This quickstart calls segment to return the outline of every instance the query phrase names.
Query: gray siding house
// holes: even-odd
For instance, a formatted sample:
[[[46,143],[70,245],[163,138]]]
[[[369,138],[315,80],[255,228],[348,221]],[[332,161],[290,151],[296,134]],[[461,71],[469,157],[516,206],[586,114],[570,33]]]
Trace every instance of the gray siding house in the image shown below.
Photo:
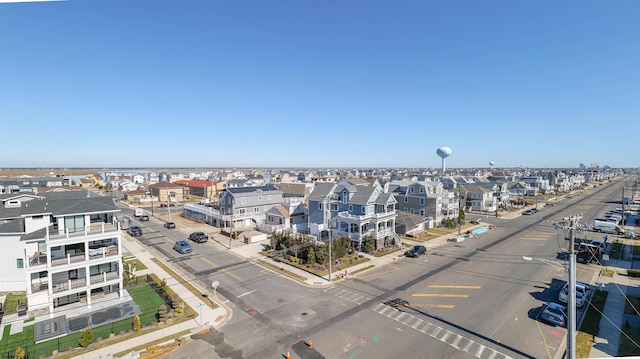
[[[255,227],[256,225],[265,223],[266,213],[275,206],[283,203],[283,192],[272,185],[264,185],[266,186],[227,188],[221,192],[219,200],[219,211],[220,219],[223,227],[240,228]]]

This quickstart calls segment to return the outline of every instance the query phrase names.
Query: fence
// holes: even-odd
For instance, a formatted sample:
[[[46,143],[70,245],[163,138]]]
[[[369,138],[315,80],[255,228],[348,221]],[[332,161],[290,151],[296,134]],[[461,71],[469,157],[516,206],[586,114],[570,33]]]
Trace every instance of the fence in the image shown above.
[[[24,347],[26,354],[25,359],[41,358],[51,356],[55,350],[60,353],[71,349],[79,347],[79,342],[82,332],[73,332],[64,337],[54,339]],[[117,335],[133,330],[133,318],[129,318],[103,325],[92,329],[95,341],[108,339],[111,334]],[[145,313],[140,315],[141,326],[143,327],[151,324],[157,322],[156,313]],[[15,350],[0,354],[0,359],[15,359]]]

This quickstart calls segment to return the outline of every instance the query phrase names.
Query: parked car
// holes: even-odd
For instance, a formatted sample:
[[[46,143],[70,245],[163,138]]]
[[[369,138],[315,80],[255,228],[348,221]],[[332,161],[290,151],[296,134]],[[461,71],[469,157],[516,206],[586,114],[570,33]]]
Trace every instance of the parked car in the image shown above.
[[[550,302],[545,307],[540,316],[544,321],[557,325],[561,326],[565,326],[567,317],[567,308],[561,304]]]
[[[149,221],[149,216],[145,214],[137,217],[139,219],[137,220],[144,221]]]
[[[164,203],[160,203],[160,207],[173,207],[176,205],[172,203],[168,204],[163,202]]]
[[[142,235],[142,230],[140,226],[134,225],[133,226],[129,226],[128,230],[127,228],[127,233],[131,236],[137,236]]]
[[[536,206],[536,208],[529,209],[535,213],[538,213],[539,211],[539,210]]]
[[[208,241],[208,236],[203,232],[193,232],[195,233],[191,233],[188,238],[193,241],[200,243],[203,243]]]
[[[534,210],[530,209],[525,211],[524,210],[523,215],[532,215],[536,213]]]
[[[576,282],[576,307],[582,308],[586,302],[587,298],[589,295],[591,290],[590,286],[584,283],[580,282]],[[569,297],[568,288],[568,282],[562,289],[559,294],[558,300],[564,303],[568,303],[568,295]]]
[[[167,222],[164,224],[164,228],[171,229],[177,228],[176,227],[176,226],[174,222]]]
[[[190,253],[193,250],[190,244],[185,240],[178,240],[174,245],[173,249],[177,251],[182,254]]]
[[[415,246],[405,253],[405,256],[415,258],[427,253],[427,250],[425,246],[421,245],[417,245]]]

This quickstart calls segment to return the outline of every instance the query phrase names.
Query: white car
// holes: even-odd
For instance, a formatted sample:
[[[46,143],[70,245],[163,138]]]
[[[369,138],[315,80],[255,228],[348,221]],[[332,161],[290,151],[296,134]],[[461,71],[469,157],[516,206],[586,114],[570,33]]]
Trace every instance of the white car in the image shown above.
[[[584,283],[580,282],[576,282],[576,306],[582,308],[584,305],[589,295],[591,290],[590,286]],[[564,303],[568,303],[568,295],[569,297],[568,288],[568,282],[562,289],[559,294],[558,300]]]

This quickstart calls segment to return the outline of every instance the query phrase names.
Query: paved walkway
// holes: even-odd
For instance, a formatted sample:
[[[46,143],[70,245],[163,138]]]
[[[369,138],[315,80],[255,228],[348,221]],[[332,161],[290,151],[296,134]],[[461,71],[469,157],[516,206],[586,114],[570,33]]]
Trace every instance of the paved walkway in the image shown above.
[[[626,297],[631,296],[636,297],[640,297],[640,281],[631,279],[626,274],[626,270],[631,268],[640,269],[640,261],[633,260],[632,247],[633,240],[624,240],[628,245],[624,245],[621,259],[611,259],[607,264],[607,268],[615,272],[614,277],[598,276],[596,282],[602,283],[603,289],[608,291],[607,300],[603,309],[603,313],[598,332],[594,339],[594,343],[589,356],[591,358],[608,358],[618,356],[618,350],[623,332],[625,321],[628,321],[630,325],[640,327],[640,314],[625,314],[624,310],[626,302]],[[640,338],[632,338],[636,343],[640,343]]]

